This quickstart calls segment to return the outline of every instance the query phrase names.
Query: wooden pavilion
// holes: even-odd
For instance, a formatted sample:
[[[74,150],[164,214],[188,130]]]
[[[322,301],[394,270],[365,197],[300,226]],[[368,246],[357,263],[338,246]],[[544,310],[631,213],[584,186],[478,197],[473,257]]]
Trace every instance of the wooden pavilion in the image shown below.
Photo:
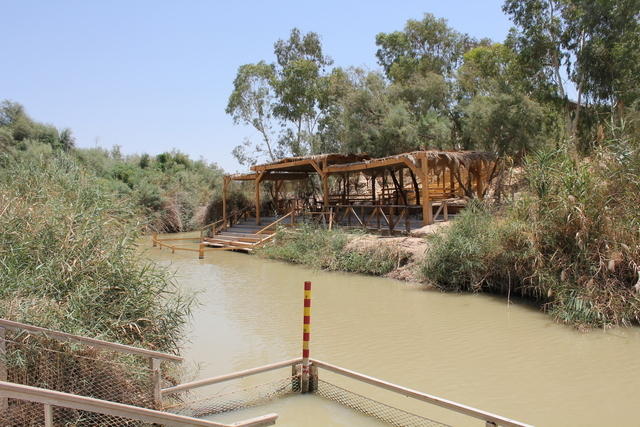
[[[379,229],[381,220],[391,228],[403,218],[408,232],[412,221],[420,226],[433,223],[435,217],[443,213],[445,220],[449,212],[462,208],[469,198],[482,198],[496,171],[496,157],[491,153],[475,151],[448,151],[422,150],[380,158],[372,158],[366,155],[325,154],[301,157],[292,157],[253,166],[250,173],[229,175],[225,176],[223,186],[223,223],[227,223],[228,214],[226,201],[229,184],[233,181],[253,181],[255,193],[255,225],[261,225],[261,193],[267,185],[279,214],[295,211],[299,214],[326,213],[330,211],[336,223],[355,220],[366,227],[372,219],[376,219]],[[296,185],[307,189],[306,193],[294,190]]]

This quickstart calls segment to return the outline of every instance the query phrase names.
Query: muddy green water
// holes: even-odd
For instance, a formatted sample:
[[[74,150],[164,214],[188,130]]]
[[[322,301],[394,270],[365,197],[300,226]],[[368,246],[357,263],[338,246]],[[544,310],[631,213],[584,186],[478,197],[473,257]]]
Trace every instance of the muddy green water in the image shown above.
[[[539,426],[640,426],[638,407],[640,387],[640,328],[599,330],[583,333],[556,323],[536,309],[523,304],[506,305],[506,299],[480,295],[445,294],[392,280],[347,274],[320,272],[239,253],[207,252],[205,260],[198,260],[195,253],[153,249],[145,240],[145,256],[173,269],[182,288],[199,293],[199,305],[195,308],[184,351],[194,379],[212,376],[300,356],[303,280],[313,281],[312,333],[311,352],[313,357],[402,385]],[[316,396],[305,395],[286,398],[268,404],[211,419],[233,421],[271,412],[279,413],[278,426],[358,426],[381,425],[374,420]],[[385,393],[321,372],[321,376],[352,390],[453,425],[482,426],[483,422],[465,417],[454,416],[439,409]],[[242,382],[246,386],[287,376],[287,369]]]

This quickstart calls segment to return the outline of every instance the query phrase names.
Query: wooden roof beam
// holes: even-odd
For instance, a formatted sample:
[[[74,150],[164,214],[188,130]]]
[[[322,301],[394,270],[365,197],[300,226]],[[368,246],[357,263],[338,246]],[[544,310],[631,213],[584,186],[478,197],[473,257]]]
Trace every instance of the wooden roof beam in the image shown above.
[[[329,166],[325,169],[327,173],[336,173],[358,171],[380,168],[397,165],[405,165],[405,159],[400,157],[393,157],[395,158],[378,159],[374,159],[369,161],[363,162],[354,163],[343,165],[337,165]]]

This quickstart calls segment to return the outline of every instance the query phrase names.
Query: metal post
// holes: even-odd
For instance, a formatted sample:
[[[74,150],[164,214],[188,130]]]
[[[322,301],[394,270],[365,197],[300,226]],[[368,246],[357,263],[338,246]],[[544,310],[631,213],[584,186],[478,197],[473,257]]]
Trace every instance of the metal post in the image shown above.
[[[302,361],[301,384],[301,393],[307,393],[309,390],[309,378],[310,374],[309,363],[309,352],[310,330],[311,302],[311,282],[307,280],[304,284],[304,304],[303,327],[303,346],[302,355],[303,359]]]
[[[4,327],[0,327],[0,381],[7,381],[8,377],[7,367],[6,362],[6,330]],[[8,397],[0,395],[0,412],[8,410]]]
[[[54,427],[53,412],[53,410],[52,406],[48,404],[44,404],[44,415],[45,427]]]
[[[157,410],[162,408],[161,385],[161,359],[151,357],[149,360],[151,372],[151,379],[153,400]]]

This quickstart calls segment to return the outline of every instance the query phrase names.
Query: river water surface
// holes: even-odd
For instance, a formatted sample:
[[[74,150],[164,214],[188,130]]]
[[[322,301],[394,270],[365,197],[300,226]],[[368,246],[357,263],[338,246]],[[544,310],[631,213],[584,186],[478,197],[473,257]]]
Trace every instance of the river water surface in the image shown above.
[[[519,303],[507,304],[505,299],[485,295],[447,294],[388,279],[317,271],[244,254],[219,251],[207,252],[204,260],[198,260],[195,253],[153,249],[148,248],[144,256],[174,270],[181,288],[199,293],[185,345],[184,354],[197,379],[236,371],[300,356],[301,350],[303,281],[313,281],[311,357],[428,393],[539,426],[640,426],[640,328],[596,330],[585,333],[556,323],[535,308]],[[271,412],[280,414],[277,426],[359,426],[380,425],[375,420],[313,395],[291,397],[212,419],[234,421]],[[355,392],[367,395],[453,425],[483,426],[481,421],[452,415],[406,398],[378,395],[368,386],[342,381],[320,371],[321,375]],[[279,376],[291,374],[282,370]]]

